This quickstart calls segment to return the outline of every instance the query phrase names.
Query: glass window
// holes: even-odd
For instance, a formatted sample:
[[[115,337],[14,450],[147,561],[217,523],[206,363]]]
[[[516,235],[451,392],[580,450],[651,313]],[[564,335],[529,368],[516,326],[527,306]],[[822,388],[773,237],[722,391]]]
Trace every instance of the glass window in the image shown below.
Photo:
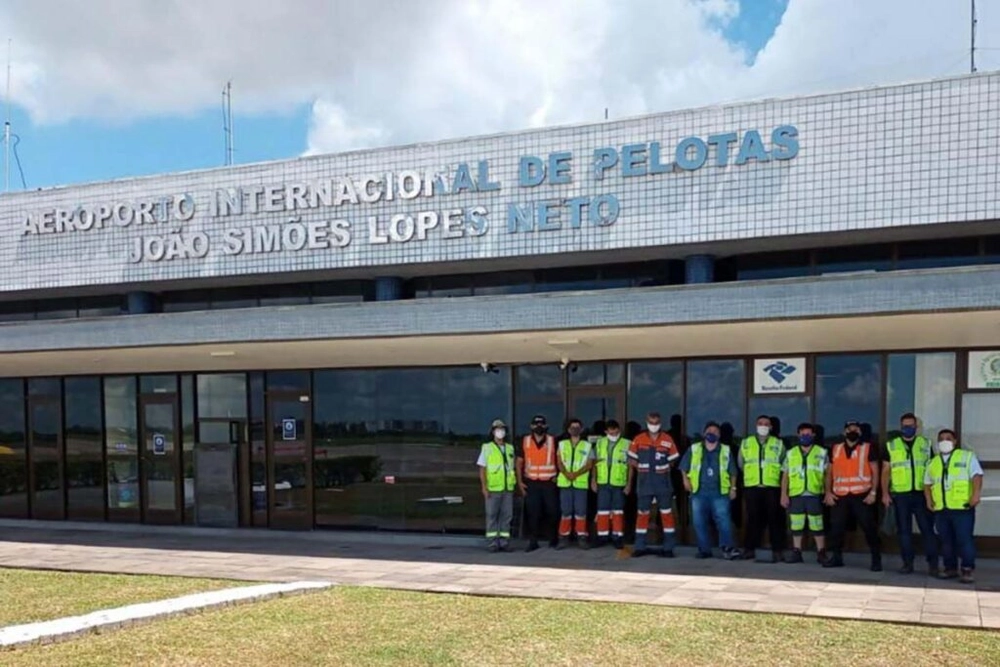
[[[88,297],[80,299],[79,317],[83,318],[90,317],[95,317],[116,316],[122,314],[125,310],[124,298],[118,296],[104,296],[100,297]]]
[[[977,264],[979,259],[979,238],[958,238],[898,243],[896,269],[913,269],[970,265]]]
[[[997,470],[986,470],[983,479],[981,503],[976,512],[974,527],[975,535],[995,537],[1000,535],[1000,475]]]
[[[590,386],[595,385],[599,386],[608,385],[624,384],[625,374],[625,366],[621,363],[583,363],[579,364],[570,364],[568,377],[570,386]]]
[[[77,303],[75,299],[50,299],[37,302],[37,310],[36,314],[37,318],[46,320],[75,318],[78,316]]]
[[[61,394],[61,383],[59,378],[30,378],[28,381],[28,390],[29,396],[44,396],[59,397]]]
[[[18,301],[12,302],[0,302],[0,322],[34,320],[35,314],[32,302]]]
[[[161,298],[162,312],[166,313],[173,312],[184,312],[209,310],[209,300],[207,291],[200,290],[198,291],[181,291],[164,293]]]
[[[816,422],[824,428],[827,445],[838,441],[843,432],[844,423],[849,420],[856,420],[862,423],[863,437],[878,440],[882,422],[882,364],[880,355],[825,355],[817,357],[815,361],[816,383],[815,387],[816,405]]]
[[[184,375],[180,377],[181,393],[182,454],[183,488],[183,500],[184,504],[183,517],[184,523],[191,524],[195,523],[195,383],[193,375]],[[244,391],[244,414],[245,412],[245,389]]]
[[[161,394],[168,393],[177,393],[177,375],[145,375],[140,377],[140,386],[142,394],[155,393]]]
[[[309,371],[272,371],[266,373],[267,387],[268,392],[280,391],[308,393],[310,385],[310,375]]]
[[[529,293],[533,291],[533,274],[529,271],[522,272],[511,272],[482,274],[474,276],[474,295],[497,295]]]
[[[352,303],[374,299],[374,283],[370,281],[331,281],[314,283],[311,287],[312,295],[311,299],[312,303]]]
[[[71,377],[65,379],[66,471],[68,502],[68,519],[73,520],[103,520],[105,507],[102,415],[100,379],[95,377]]]
[[[961,442],[963,446],[974,451],[982,462],[1000,462],[1000,393],[966,393],[962,399],[962,415]]]
[[[0,516],[11,518],[26,518],[28,513],[27,494],[27,482],[24,385],[21,379],[0,379]]]
[[[108,507],[120,519],[135,521],[139,518],[139,441],[137,419],[137,380],[131,376],[105,378],[104,382],[105,436],[108,487],[107,491]]]
[[[604,289],[610,287],[628,287],[628,280],[622,279],[602,281],[600,277],[600,266],[580,266],[563,268],[539,270],[536,274],[535,292],[548,292]]]
[[[996,263],[1000,262],[1000,235],[990,236],[984,238],[983,243],[984,256],[982,261],[985,263]]]
[[[529,430],[529,423],[532,417],[537,414],[543,415],[547,419],[550,433],[557,435],[563,430],[566,411],[565,400],[565,392],[563,382],[564,372],[556,365],[526,365],[515,367],[515,397],[514,424],[510,426],[512,433],[526,434]]]
[[[202,374],[197,376],[198,413],[199,419],[218,418],[243,419],[247,417],[246,374]]]
[[[210,293],[210,307],[213,309],[228,309],[251,308],[256,307],[260,305],[256,287],[239,287],[235,288],[212,290]]]
[[[259,302],[261,307],[272,306],[281,306],[304,305],[309,303],[310,296],[309,285],[305,284],[290,284],[286,285],[280,285],[264,286],[260,288],[259,295]]]
[[[874,271],[885,271],[893,269],[892,258],[892,246],[889,244],[846,246],[816,250],[816,265],[815,272],[820,275],[847,272]]]
[[[265,378],[262,372],[249,373],[250,417],[250,471],[252,491],[252,525],[258,527],[267,527],[267,475],[265,409]]]
[[[629,364],[628,391],[628,417],[630,424],[625,429],[625,437],[633,437],[635,433],[645,428],[645,419],[648,412],[655,411],[661,414],[664,429],[669,431],[683,442],[684,427],[682,422],[683,406],[683,362],[637,362]]]
[[[812,271],[811,265],[811,252],[807,250],[796,251],[754,254],[735,257],[736,280],[757,280],[796,277],[810,275]]]
[[[710,421],[717,421],[722,428],[722,441],[728,444],[736,443],[744,432],[746,387],[744,360],[709,360],[688,362],[686,381],[686,430],[691,438],[700,438],[705,424]]]
[[[893,354],[888,356],[886,407],[886,422],[887,438],[899,436],[899,417],[911,411],[917,416],[922,433],[935,442],[937,432],[943,428],[954,428],[955,392],[955,353],[933,353],[929,354]]]
[[[811,421],[812,405],[811,397],[807,396],[796,395],[794,396],[754,396],[750,398],[747,416],[746,433],[755,433],[756,419],[761,415],[766,415],[770,417],[773,425],[772,433],[785,441],[786,445],[791,444],[797,433],[797,428],[800,423]],[[817,426],[818,435],[822,438],[824,433],[822,426]],[[835,432],[839,434],[842,430],[838,427]]]

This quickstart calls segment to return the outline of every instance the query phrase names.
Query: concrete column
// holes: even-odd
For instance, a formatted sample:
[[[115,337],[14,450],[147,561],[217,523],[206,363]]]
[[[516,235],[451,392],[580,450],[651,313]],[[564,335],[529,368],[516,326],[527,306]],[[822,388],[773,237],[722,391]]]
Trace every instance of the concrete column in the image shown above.
[[[685,284],[691,284],[710,283],[714,282],[714,257],[709,255],[694,255],[685,258]]]
[[[402,299],[402,292],[403,282],[401,278],[391,277],[377,277],[375,284],[375,295],[376,301],[390,301]]]
[[[132,292],[127,295],[127,312],[130,314],[142,314],[155,312],[155,299],[153,294],[146,292]]]

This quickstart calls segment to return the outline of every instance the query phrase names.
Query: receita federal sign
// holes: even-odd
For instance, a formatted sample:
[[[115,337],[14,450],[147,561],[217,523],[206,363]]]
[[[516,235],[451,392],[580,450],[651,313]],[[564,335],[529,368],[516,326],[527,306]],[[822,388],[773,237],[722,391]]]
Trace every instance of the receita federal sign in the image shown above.
[[[602,191],[601,185],[612,174],[624,179],[654,179],[705,168],[738,168],[751,163],[791,160],[800,152],[797,127],[782,124],[763,134],[755,129],[684,138],[672,146],[657,141],[596,148],[582,156],[568,150],[518,157],[508,172],[516,175],[506,183],[494,176],[501,171],[489,160],[472,160],[452,165],[364,175],[337,175],[298,182],[244,185],[125,201],[109,201],[43,209],[23,214],[19,231],[23,240],[49,235],[104,234],[130,230],[128,261],[134,263],[263,253],[337,250],[358,242],[376,245],[417,242],[436,237],[446,240],[481,237],[498,227],[498,233],[523,234],[615,225],[627,205],[617,191]],[[420,202],[404,212],[381,216],[371,209],[387,202]],[[471,205],[449,205],[450,196],[479,194],[483,202]],[[549,196],[530,199],[531,190],[545,184]],[[302,219],[304,214],[319,210],[330,212],[324,219]],[[588,194],[580,194],[579,184],[586,183]],[[563,187],[566,197],[550,196]]]

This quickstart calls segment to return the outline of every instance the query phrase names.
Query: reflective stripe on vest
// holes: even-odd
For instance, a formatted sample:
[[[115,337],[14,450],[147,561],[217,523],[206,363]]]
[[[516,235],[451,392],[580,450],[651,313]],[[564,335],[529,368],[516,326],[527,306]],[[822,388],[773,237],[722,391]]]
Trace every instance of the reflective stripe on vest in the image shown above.
[[[596,444],[597,461],[595,466],[597,483],[603,485],[609,484],[615,487],[622,487],[626,486],[628,470],[627,453],[631,441],[621,437],[613,446],[608,437],[601,437]]]
[[[588,440],[582,439],[577,442],[575,448],[570,440],[559,441],[558,453],[564,469],[574,473],[584,468],[588,460],[592,446]],[[564,474],[559,473],[557,482],[559,487],[566,488],[589,489],[589,475],[582,475],[571,482]]]
[[[699,442],[692,445],[691,450],[690,470],[688,476],[691,486],[691,494],[697,493],[700,486],[700,475],[705,447],[703,443]],[[720,453],[719,458],[720,480],[720,493],[728,496],[731,488],[731,481],[729,471],[731,453],[728,446],[719,443]]]
[[[784,445],[781,440],[773,436],[769,436],[763,447],[764,451],[761,457],[760,444],[755,435],[743,440],[740,447],[740,453],[743,459],[743,478],[745,487],[755,487],[763,485],[769,487],[780,487],[782,455],[784,451]]]
[[[502,451],[500,446],[494,442],[484,443],[482,447],[487,448],[486,465],[487,491],[494,492],[513,491],[516,484],[516,477],[514,467],[514,450],[512,445],[505,443]]]
[[[871,446],[870,443],[864,442],[854,446],[854,456],[848,457],[846,453],[846,445],[842,443],[835,445],[833,449],[832,468],[832,490],[835,496],[843,496],[866,493],[872,489],[872,472],[871,463],[868,459]]]
[[[788,496],[793,497],[800,496],[807,492],[818,496],[823,494],[825,489],[825,475],[827,464],[827,453],[820,445],[812,445],[808,454],[803,455],[802,446],[796,446],[789,450],[786,456],[786,461],[789,479],[788,484]]]
[[[896,438],[889,442],[887,446],[890,459],[890,490],[895,493],[902,493],[922,490],[926,466],[931,457],[931,447],[929,441],[920,435],[913,440],[911,460],[908,444],[901,438]]]
[[[523,438],[522,445],[524,460],[524,475],[525,479],[547,481],[552,479],[558,474],[555,460],[556,449],[554,437],[550,435],[546,435],[540,447],[533,436],[529,435]]]
[[[972,494],[972,477],[971,472],[972,454],[969,450],[955,449],[950,456],[947,468],[947,474],[945,474],[943,459],[940,455],[936,456],[929,462],[927,471],[931,479],[932,502],[934,511],[940,511],[945,509],[956,510],[968,509]]]

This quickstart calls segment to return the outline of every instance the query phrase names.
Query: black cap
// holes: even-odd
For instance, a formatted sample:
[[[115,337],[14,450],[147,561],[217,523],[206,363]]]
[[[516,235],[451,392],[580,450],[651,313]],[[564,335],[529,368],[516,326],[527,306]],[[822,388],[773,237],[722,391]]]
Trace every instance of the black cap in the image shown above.
[[[852,426],[856,426],[861,429],[861,424],[859,421],[855,420],[849,420],[845,422],[844,427],[845,429],[850,427]]]
[[[543,425],[547,424],[546,416],[538,414],[532,417],[531,424],[538,424]]]

